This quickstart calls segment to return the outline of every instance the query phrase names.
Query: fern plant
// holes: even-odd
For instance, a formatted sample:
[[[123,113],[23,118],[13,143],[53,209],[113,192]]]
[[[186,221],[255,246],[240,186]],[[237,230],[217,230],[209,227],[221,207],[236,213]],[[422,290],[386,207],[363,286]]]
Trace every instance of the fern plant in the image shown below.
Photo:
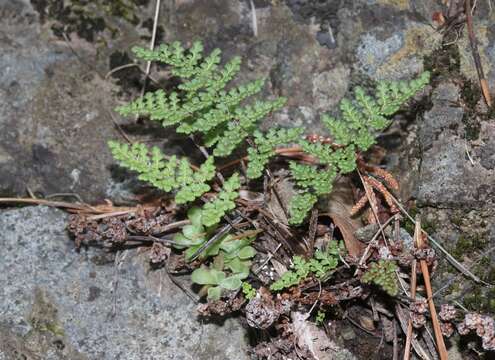
[[[381,259],[377,262],[371,263],[369,268],[364,274],[360,280],[364,283],[372,283],[380,287],[391,296],[397,295],[398,291],[398,285],[396,279],[396,272],[398,268],[395,262],[393,261]]]
[[[116,109],[120,114],[146,116],[166,127],[173,126],[178,133],[200,137],[211,154],[201,166],[194,170],[188,160],[175,157],[167,157],[156,147],[149,149],[141,144],[128,145],[110,141],[110,149],[121,165],[139,173],[139,178],[166,192],[174,191],[176,203],[182,204],[194,201],[212,189],[210,185],[215,175],[215,162],[217,158],[229,156],[249,138],[248,159],[247,178],[258,179],[279,147],[296,146],[317,160],[313,165],[290,162],[289,166],[297,191],[290,203],[291,224],[301,224],[320,196],[331,193],[332,184],[338,175],[352,172],[356,166],[356,152],[368,150],[375,141],[376,134],[390,123],[388,117],[398,110],[400,106],[426,85],[430,76],[427,72],[411,82],[380,82],[373,97],[360,88],[355,88],[353,100],[342,100],[340,107],[340,120],[327,115],[322,115],[322,121],[332,135],[333,144],[313,143],[303,138],[303,129],[271,129],[265,133],[258,131],[258,123],[266,116],[284,105],[286,99],[251,100],[264,86],[263,79],[236,86],[229,85],[240,70],[241,60],[237,56],[221,66],[221,50],[215,49],[208,56],[203,56],[203,47],[200,42],[196,42],[187,50],[180,43],[176,42],[152,50],[137,47],[132,50],[137,57],[147,61],[157,61],[169,66],[171,75],[182,81],[173,92],[166,93],[163,89],[147,93],[142,97]],[[211,202],[206,203],[203,208],[203,225],[207,227],[218,223],[225,214],[234,208],[241,178],[235,173],[224,185],[222,192]]]
[[[270,290],[279,291],[298,284],[313,274],[317,278],[321,278],[329,272],[337,267],[339,260],[339,255],[342,250],[342,248],[337,241],[331,241],[327,246],[326,250],[324,251],[317,249],[312,259],[306,260],[299,256],[294,256],[292,268],[286,272],[276,281],[270,286]]]
[[[367,95],[362,88],[357,87],[354,92],[354,100],[343,99],[340,104],[341,119],[337,119],[328,115],[323,115],[321,119],[331,135],[333,144],[312,143],[300,137],[301,132],[297,129],[289,130],[271,130],[265,135],[259,133],[255,134],[255,149],[249,149],[249,163],[247,173],[249,177],[256,178],[261,176],[263,167],[267,164],[270,158],[276,154],[274,147],[294,143],[300,146],[304,152],[318,159],[319,163],[315,165],[310,165],[293,162],[289,164],[293,179],[300,191],[291,200],[290,211],[292,224],[300,224],[305,218],[320,196],[328,194],[332,191],[332,183],[339,174],[346,174],[356,169],[356,152],[361,151],[367,151],[375,142],[376,134],[390,124],[388,117],[399,110],[402,105],[426,85],[429,80],[429,73],[425,72],[418,78],[409,82],[379,82],[375,97]]]

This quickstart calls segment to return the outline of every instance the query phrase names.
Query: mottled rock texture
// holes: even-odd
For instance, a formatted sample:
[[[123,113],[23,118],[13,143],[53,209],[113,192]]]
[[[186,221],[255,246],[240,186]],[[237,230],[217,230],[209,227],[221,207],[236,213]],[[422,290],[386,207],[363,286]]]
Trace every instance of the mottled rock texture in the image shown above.
[[[45,207],[30,207],[0,212],[0,221],[2,254],[0,261],[0,359],[87,360],[125,359],[216,360],[247,359],[245,334],[239,324],[231,318],[221,325],[201,323],[194,315],[195,306],[189,298],[171,282],[163,270],[150,271],[145,255],[133,250],[121,255],[116,268],[114,255],[108,254],[99,249],[82,250],[77,253],[65,230],[67,215],[61,211]]]

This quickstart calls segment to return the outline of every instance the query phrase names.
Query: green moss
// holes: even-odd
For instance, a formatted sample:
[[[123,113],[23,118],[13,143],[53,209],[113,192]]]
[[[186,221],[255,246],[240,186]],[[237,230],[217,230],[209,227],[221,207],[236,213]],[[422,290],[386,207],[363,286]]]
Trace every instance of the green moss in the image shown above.
[[[122,18],[134,25],[136,25],[139,23],[139,19],[136,15],[136,10],[137,10],[132,1],[118,0],[111,0],[113,1],[101,3],[102,8],[107,14],[121,18]]]
[[[432,79],[435,80],[440,77],[450,77],[453,75],[460,75],[460,55],[458,47],[454,44],[448,45],[444,45],[449,42],[444,40],[444,44],[442,46],[435,50],[430,54],[424,57],[424,69],[430,71],[432,75]]]
[[[451,223],[459,227],[462,226],[463,222],[463,218],[462,214],[455,212],[457,213],[452,214],[450,218]]]
[[[40,332],[48,332],[57,337],[64,337],[65,333],[63,327],[59,323],[57,316],[57,309],[50,301],[46,293],[40,289],[35,289],[34,303],[30,314],[28,318],[29,323],[30,323],[35,331]]]
[[[481,91],[478,85],[473,82],[473,81],[465,79],[464,84],[461,90],[461,95],[463,102],[467,105],[466,110],[463,117],[463,122],[465,126],[466,138],[469,140],[475,140],[478,138],[481,126],[478,118],[476,108],[477,104],[481,98]]]
[[[40,19],[42,23],[52,20],[53,24],[51,28],[55,35],[61,38],[66,34],[74,32],[80,37],[90,42],[96,41],[99,34],[108,29],[114,37],[119,29],[112,28],[106,21],[110,17],[125,20],[135,26],[139,24],[139,19],[137,15],[138,7],[142,2],[129,0],[114,0],[110,1],[100,0],[93,1],[83,0],[62,1],[58,0],[30,0],[34,8],[40,15]]]
[[[458,260],[462,260],[463,257],[467,255],[474,254],[474,252],[482,250],[486,247],[487,243],[487,239],[483,235],[477,234],[473,234],[469,235],[461,235],[457,241],[452,251],[452,255],[458,259]]]
[[[482,293],[481,294],[481,289],[478,287],[476,287],[465,296],[463,301],[464,305],[468,310],[473,311],[480,311],[484,308]]]

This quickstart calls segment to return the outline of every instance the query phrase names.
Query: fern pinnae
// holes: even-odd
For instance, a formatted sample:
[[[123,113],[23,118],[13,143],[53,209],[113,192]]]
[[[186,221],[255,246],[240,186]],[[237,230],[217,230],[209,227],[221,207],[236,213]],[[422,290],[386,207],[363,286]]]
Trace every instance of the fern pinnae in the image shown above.
[[[303,130],[299,128],[293,128],[289,129],[271,129],[265,134],[259,131],[254,131],[254,147],[248,147],[248,161],[247,174],[248,178],[253,179],[259,178],[271,158],[276,155],[275,149],[283,145],[288,145],[293,143],[297,143],[303,134]]]
[[[207,182],[212,180],[215,174],[215,170],[213,159],[207,159],[201,166],[197,172],[193,172],[191,165],[188,160],[184,158],[179,160],[175,155],[167,159],[157,147],[153,147],[151,151],[143,144],[136,143],[131,145],[110,141],[109,146],[115,159],[119,161],[122,166],[139,173],[138,179],[148,182],[159,189],[168,192],[173,190],[177,190],[175,201],[179,204],[193,201],[211,189]]]
[[[235,209],[235,200],[238,196],[238,190],[240,187],[240,179],[238,174],[236,172],[224,182],[222,189],[217,195],[215,199],[212,201],[205,203],[202,209],[202,221],[205,226],[211,226],[220,222],[221,218],[229,211]]]
[[[163,126],[175,126],[178,133],[191,134],[201,134],[205,146],[211,150],[213,157],[204,166],[206,170],[193,173],[184,161],[168,160],[154,150],[151,159],[147,149],[140,146],[130,147],[111,146],[112,152],[123,165],[139,173],[140,178],[166,191],[177,190],[176,201],[182,203],[192,201],[211,188],[207,184],[214,176],[213,158],[228,156],[248,138],[254,134],[255,148],[248,148],[248,162],[247,176],[251,179],[259,178],[278,147],[296,143],[308,154],[318,159],[319,164],[307,165],[290,164],[297,191],[290,206],[291,224],[300,224],[321,195],[331,192],[333,180],[340,174],[348,173],[356,169],[356,151],[367,151],[375,142],[376,132],[384,129],[391,121],[387,118],[398,110],[402,104],[425,86],[429,79],[429,74],[425,73],[416,79],[408,82],[379,82],[374,94],[369,94],[359,87],[354,90],[354,99],[343,99],[340,104],[340,118],[322,115],[321,120],[328,129],[335,144],[312,143],[301,138],[301,131],[290,130],[271,130],[265,135],[256,132],[260,120],[284,105],[285,99],[248,101],[252,96],[260,93],[264,83],[263,78],[226,90],[227,86],[240,70],[241,60],[237,56],[221,66],[221,51],[216,49],[203,57],[203,47],[198,41],[186,50],[178,41],[152,50],[138,48],[133,50],[138,57],[150,61],[159,61],[170,66],[171,74],[183,80],[177,91],[167,94],[162,90],[148,93],[143,97],[117,109],[123,115],[135,114],[147,116],[152,120],[161,122]],[[229,207],[224,204],[220,207],[226,212],[232,205],[231,201]],[[221,217],[215,216],[214,220],[219,222]]]

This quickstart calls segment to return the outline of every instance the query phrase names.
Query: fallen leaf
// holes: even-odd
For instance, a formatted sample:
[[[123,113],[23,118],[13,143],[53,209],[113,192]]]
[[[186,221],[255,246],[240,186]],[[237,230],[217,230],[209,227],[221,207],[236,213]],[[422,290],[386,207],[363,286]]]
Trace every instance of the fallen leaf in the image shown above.
[[[366,246],[357,239],[354,234],[356,230],[363,226],[360,220],[351,218],[351,210],[354,205],[353,195],[347,178],[342,178],[336,182],[328,200],[328,214],[331,218],[336,226],[340,231],[343,237],[346,248],[349,254],[354,257],[359,257]]]

